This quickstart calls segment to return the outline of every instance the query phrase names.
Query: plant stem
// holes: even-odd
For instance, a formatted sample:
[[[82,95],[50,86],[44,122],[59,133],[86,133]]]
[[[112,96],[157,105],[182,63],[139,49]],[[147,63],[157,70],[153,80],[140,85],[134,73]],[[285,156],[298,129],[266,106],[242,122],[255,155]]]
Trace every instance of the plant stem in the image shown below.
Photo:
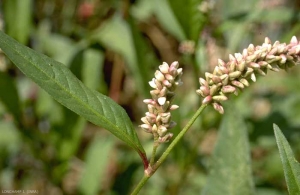
[[[166,158],[179,141],[181,140],[184,135],[189,129],[198,117],[202,112],[207,105],[208,104],[203,104],[205,105],[201,105],[201,106],[196,112],[186,125],[182,130],[176,137],[168,147],[162,155],[155,164],[153,168],[153,172],[152,175],[154,173],[165,160]]]
[[[153,166],[155,162],[155,158],[157,149],[160,144],[158,140],[158,136],[155,136],[154,139],[154,143],[151,156],[150,162],[150,166]]]
[[[152,175],[147,175],[145,173],[143,177],[135,188],[134,191],[130,194],[133,195],[137,195],[141,189],[145,184],[147,181],[151,176]]]
[[[145,174],[134,190],[131,194],[132,195],[137,195],[141,189],[145,184],[149,178],[153,175],[160,166],[166,159],[166,158],[179,141],[181,140],[184,135],[192,125],[198,117],[202,112],[207,105],[208,104],[203,104],[205,105],[201,105],[201,106],[196,112],[186,125],[182,130],[176,137],[168,147],[162,155],[154,165],[152,168],[151,164],[148,168],[151,170],[148,170],[148,174]],[[147,170],[144,171],[147,172]]]

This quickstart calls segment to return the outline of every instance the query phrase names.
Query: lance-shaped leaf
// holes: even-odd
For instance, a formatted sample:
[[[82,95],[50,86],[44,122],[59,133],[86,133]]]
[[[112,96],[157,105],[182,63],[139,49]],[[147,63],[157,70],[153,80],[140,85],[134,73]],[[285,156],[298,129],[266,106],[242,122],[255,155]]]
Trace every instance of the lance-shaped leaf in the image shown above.
[[[122,140],[137,151],[145,163],[145,153],[143,148],[140,143],[132,124],[127,114],[124,109],[108,97],[86,87],[81,81],[76,78],[66,66],[48,57],[22,45],[7,35],[0,31],[0,47],[8,57],[24,74],[30,78],[53,97],[57,101],[68,108],[89,121],[108,130],[117,137]]]
[[[283,165],[284,173],[288,189],[290,195],[299,195],[300,193],[300,163],[296,161],[294,157],[293,152],[287,140],[286,139],[278,126],[274,124],[273,126],[277,144],[279,149],[280,157]]]
[[[239,195],[249,195],[254,194],[254,186],[251,173],[251,169],[250,152],[246,126],[241,117],[237,112],[237,109],[231,108],[231,112],[229,112],[225,115],[220,128],[218,140],[213,154],[213,164],[208,178],[207,183],[203,190],[203,195],[218,195],[222,194]]]

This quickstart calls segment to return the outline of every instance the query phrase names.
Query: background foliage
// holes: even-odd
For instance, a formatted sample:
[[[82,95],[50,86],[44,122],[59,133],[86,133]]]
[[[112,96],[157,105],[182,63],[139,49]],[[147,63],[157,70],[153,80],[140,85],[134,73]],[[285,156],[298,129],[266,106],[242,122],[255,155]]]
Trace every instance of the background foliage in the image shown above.
[[[149,154],[152,138],[137,127],[147,107],[141,101],[150,97],[148,83],[158,65],[163,61],[170,62],[178,60],[184,69],[183,82],[175,101],[180,107],[173,116],[178,125],[173,130],[174,134],[178,133],[200,104],[200,100],[195,91],[198,86],[198,77],[213,69],[219,57],[227,61],[229,53],[239,52],[250,43],[261,44],[267,35],[272,40],[289,41],[292,35],[300,36],[300,5],[298,1],[266,0],[243,1],[233,0],[224,1],[180,0],[92,0],[88,1],[78,0],[4,0],[0,2],[1,13],[0,26],[6,33],[22,43],[63,63],[87,86],[109,96],[125,108],[136,128],[138,135]],[[0,52],[0,189],[37,189],[42,194],[128,194],[143,175],[143,166],[137,154],[131,149],[104,130],[89,123],[58,103],[23,74]],[[267,77],[259,79],[240,95],[232,98],[226,110],[230,118],[239,115],[244,126],[239,133],[244,140],[249,139],[249,146],[241,149],[238,143],[229,147],[231,153],[235,149],[237,153],[250,150],[251,161],[248,165],[252,171],[256,194],[263,195],[288,193],[272,126],[275,122],[282,130],[294,151],[296,158],[300,159],[300,96],[299,67],[295,67],[289,72],[269,73]],[[222,116],[208,107],[203,114],[155,175],[148,181],[141,194],[197,194],[208,189],[205,185],[213,176],[208,177],[208,169],[216,163],[212,154],[218,135],[227,136],[222,131],[224,127],[231,128],[225,121],[219,133],[218,129]],[[222,145],[217,145],[214,154],[222,153]],[[237,138],[229,137],[231,141]]]

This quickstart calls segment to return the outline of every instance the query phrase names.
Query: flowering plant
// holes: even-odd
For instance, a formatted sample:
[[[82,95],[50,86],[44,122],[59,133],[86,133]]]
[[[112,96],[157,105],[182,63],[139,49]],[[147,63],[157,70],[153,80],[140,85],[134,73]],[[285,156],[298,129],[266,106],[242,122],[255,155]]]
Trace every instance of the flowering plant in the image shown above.
[[[211,104],[219,113],[224,114],[222,103],[228,99],[230,94],[237,94],[250,85],[250,80],[255,82],[257,75],[266,75],[268,70],[276,71],[289,68],[300,63],[300,43],[294,36],[288,44],[276,42],[272,45],[270,39],[266,38],[264,43],[260,46],[249,45],[243,52],[230,55],[227,63],[222,60],[218,60],[218,64],[212,73],[205,73],[205,78],[200,78],[200,87],[196,92],[203,97],[202,104],[185,126],[174,139],[170,129],[177,123],[171,120],[171,111],[180,107],[172,104],[176,88],[182,84],[181,78],[183,71],[178,62],[174,62],[169,65],[164,62],[155,73],[155,77],[148,84],[153,88],[150,92],[152,99],[145,99],[148,109],[145,116],[140,119],[144,123],[139,126],[148,133],[152,134],[154,139],[152,153],[149,162],[145,151],[125,110],[108,97],[94,90],[89,89],[70,72],[68,68],[50,58],[24,46],[0,31],[0,47],[11,61],[24,73],[60,103],[79,115],[91,122],[106,129],[137,151],[141,158],[144,165],[144,176],[132,193],[137,195],[147,181],[156,171],[206,107]],[[291,194],[300,194],[300,177],[299,173],[300,167],[299,163],[295,161],[288,143],[278,127],[274,124],[274,130],[283,164],[288,187]],[[246,132],[234,114],[229,112],[226,116],[234,123],[224,122],[220,134],[220,139],[235,140],[232,146],[242,148],[242,157],[232,152],[222,157],[241,161],[239,166],[249,163],[249,156],[246,155],[248,150]],[[221,169],[224,165],[223,159],[219,159],[209,177],[208,182],[216,177],[224,178],[227,174]],[[253,193],[253,184],[250,177],[245,177],[243,181],[237,181],[237,188],[239,192],[249,188],[248,194]],[[167,142],[171,142],[160,157],[156,161],[156,151],[159,145]],[[203,189],[203,194],[214,194],[216,189],[211,187],[207,187]],[[221,150],[225,150],[222,144],[216,146],[216,156]],[[242,178],[244,174],[251,174],[249,168],[242,172],[237,172]],[[236,170],[235,165],[230,163],[232,173]],[[225,130],[231,128],[240,130],[233,132]],[[230,189],[226,188],[226,192],[231,193]],[[217,189],[223,192],[222,188]]]

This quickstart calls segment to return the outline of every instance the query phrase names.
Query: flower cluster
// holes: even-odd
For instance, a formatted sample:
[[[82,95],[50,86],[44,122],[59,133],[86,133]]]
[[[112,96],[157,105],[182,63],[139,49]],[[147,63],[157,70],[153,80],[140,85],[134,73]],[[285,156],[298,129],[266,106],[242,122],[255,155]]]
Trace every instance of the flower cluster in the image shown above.
[[[171,121],[171,115],[170,111],[178,108],[179,106],[171,104],[175,94],[174,92],[177,87],[182,84],[181,77],[183,73],[182,68],[178,68],[180,64],[176,61],[169,66],[166,62],[159,66],[159,70],[155,71],[155,77],[148,84],[153,88],[150,92],[152,99],[145,99],[144,101],[148,106],[148,112],[146,112],[146,116],[141,118],[141,122],[145,123],[139,126],[148,133],[152,133],[154,137],[157,137],[159,142],[163,143],[169,141],[174,134],[168,132],[168,130],[176,125],[175,121]]]
[[[249,80],[256,81],[256,75],[261,75],[265,76],[268,70],[277,71],[280,69],[286,69],[300,63],[300,43],[294,35],[289,44],[278,42],[277,40],[272,46],[270,39],[266,37],[264,43],[260,46],[249,45],[247,49],[244,49],[242,53],[236,53],[233,55],[229,54],[229,60],[227,63],[220,59],[218,61],[218,67],[217,65],[212,73],[205,72],[205,79],[201,78],[199,80],[201,86],[196,92],[204,98],[201,104],[212,104],[215,110],[216,110],[223,115],[224,111],[221,102],[227,100],[229,94],[233,93],[237,95],[239,91],[249,86]]]

